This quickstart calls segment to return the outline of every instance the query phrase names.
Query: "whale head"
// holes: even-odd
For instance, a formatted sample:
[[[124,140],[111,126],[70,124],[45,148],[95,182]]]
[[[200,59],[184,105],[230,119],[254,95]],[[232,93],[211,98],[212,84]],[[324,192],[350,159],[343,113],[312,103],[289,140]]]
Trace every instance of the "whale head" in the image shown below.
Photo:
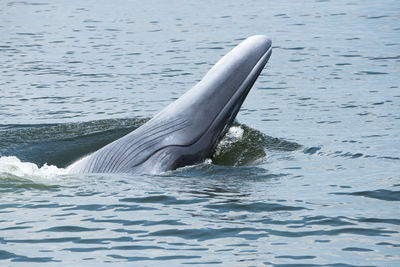
[[[218,143],[232,124],[243,102],[271,55],[271,41],[265,35],[258,35],[247,38],[216,63],[208,72],[199,83],[194,86],[178,99],[162,110],[153,118],[139,128],[125,136],[111,143],[70,167],[70,172],[78,172],[82,173],[93,172],[157,173],[199,163],[212,156]]]

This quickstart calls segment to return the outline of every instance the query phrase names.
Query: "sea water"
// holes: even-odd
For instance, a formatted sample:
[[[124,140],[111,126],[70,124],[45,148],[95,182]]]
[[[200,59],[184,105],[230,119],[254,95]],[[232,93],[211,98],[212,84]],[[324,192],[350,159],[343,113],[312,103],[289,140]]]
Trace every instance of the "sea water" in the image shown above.
[[[0,266],[46,265],[175,266],[396,266],[400,265],[400,88],[400,1],[120,1],[50,1],[46,0],[6,1],[0,3]],[[69,164],[137,128],[199,81],[216,61],[244,39],[255,34],[265,34],[273,40],[273,52],[270,60],[251,91],[237,117],[238,121],[219,145],[214,156],[203,163],[156,175],[110,174],[70,175],[66,169]]]

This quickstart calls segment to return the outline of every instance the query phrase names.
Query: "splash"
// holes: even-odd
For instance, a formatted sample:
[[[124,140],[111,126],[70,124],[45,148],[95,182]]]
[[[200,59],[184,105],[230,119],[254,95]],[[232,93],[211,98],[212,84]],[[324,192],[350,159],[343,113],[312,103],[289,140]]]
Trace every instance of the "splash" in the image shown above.
[[[31,162],[39,166],[46,164],[61,167],[66,167],[83,156],[99,149],[109,143],[119,138],[135,129],[144,123],[147,119],[134,118],[130,119],[111,119],[85,122],[32,125],[0,125],[0,156],[16,156],[22,161],[27,162]]]
[[[212,159],[212,163],[220,165],[235,166],[251,166],[261,164],[265,161],[267,154],[273,151],[283,152],[290,152],[301,148],[301,145],[294,142],[287,141],[283,139],[268,136],[252,128],[240,123],[235,123],[229,130],[225,136],[218,145]]]
[[[67,174],[67,169],[59,168],[53,165],[49,165],[45,164],[39,168],[36,164],[28,162],[23,162],[18,158],[14,156],[4,156],[0,158],[0,178],[22,178],[32,180],[53,180],[61,175]]]
[[[242,139],[244,131],[244,129],[239,126],[234,126],[230,128],[227,134],[227,137],[231,139],[235,139],[238,140]]]
[[[67,167],[78,160],[139,127],[149,119],[132,118],[130,119],[114,119],[76,123],[41,125],[7,125],[0,129],[0,175],[0,179],[11,177],[17,177],[37,181],[41,179],[44,181],[55,180],[57,176],[69,173]],[[265,163],[266,155],[274,151],[283,152],[289,152],[302,148],[299,144],[279,138],[268,136],[248,126],[236,122],[217,146],[216,151],[209,163],[228,166],[252,166]]]
[[[222,165],[239,166],[250,165],[254,163],[258,160],[265,158],[266,154],[262,145],[260,142],[260,138],[252,135],[263,135],[257,131],[243,125],[238,124],[231,127],[225,136],[218,145],[215,153],[212,158],[212,162],[216,164]]]

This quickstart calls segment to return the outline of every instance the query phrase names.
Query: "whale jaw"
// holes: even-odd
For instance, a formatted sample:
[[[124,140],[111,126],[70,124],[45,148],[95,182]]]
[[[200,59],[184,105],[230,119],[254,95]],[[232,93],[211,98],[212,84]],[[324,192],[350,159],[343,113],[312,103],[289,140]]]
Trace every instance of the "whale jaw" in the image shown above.
[[[218,143],[232,124],[246,97],[271,55],[271,41],[263,35],[257,35],[248,38],[238,45],[214,65],[198,84],[193,87],[182,96],[161,111],[152,119],[131,133],[109,144],[85,158],[70,166],[70,173],[158,173],[201,162],[211,157]]]

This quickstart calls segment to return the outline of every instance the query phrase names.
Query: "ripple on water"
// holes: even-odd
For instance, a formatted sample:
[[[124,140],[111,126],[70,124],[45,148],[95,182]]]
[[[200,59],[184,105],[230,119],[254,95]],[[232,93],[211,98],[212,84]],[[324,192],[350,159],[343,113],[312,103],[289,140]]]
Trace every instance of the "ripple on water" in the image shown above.
[[[387,201],[400,201],[400,191],[395,191],[384,189],[376,189],[378,190],[369,191],[349,192],[335,192],[330,194],[333,194],[338,195],[359,196],[369,198],[377,199]]]
[[[396,1],[343,1],[289,2],[272,5],[261,1],[191,1],[145,2],[125,1],[123,5],[108,1],[63,1],[44,3],[27,0],[5,2],[0,8],[0,74],[0,162],[0,265],[54,264],[91,266],[96,264],[174,266],[186,265],[237,266],[398,266],[400,221],[398,212],[399,186],[399,51],[398,5]],[[157,175],[61,175],[61,168],[138,127],[163,107],[192,87],[215,62],[232,47],[252,34],[267,34],[273,38],[273,56],[251,91],[238,115],[239,122],[220,145],[214,158],[201,164]],[[46,162],[59,168],[43,168]]]
[[[15,254],[4,250],[0,250],[0,259],[3,260],[11,260],[11,262],[35,262],[39,263],[54,262],[62,262],[59,260],[54,260],[53,257],[29,257],[22,255]]]
[[[241,203],[235,203],[213,204],[209,204],[204,206],[205,208],[214,210],[214,211],[219,213],[238,212],[247,212],[251,213],[264,212],[268,212],[291,211],[295,211],[307,209],[303,207],[283,205],[275,203],[260,203],[254,202],[249,204]]]

